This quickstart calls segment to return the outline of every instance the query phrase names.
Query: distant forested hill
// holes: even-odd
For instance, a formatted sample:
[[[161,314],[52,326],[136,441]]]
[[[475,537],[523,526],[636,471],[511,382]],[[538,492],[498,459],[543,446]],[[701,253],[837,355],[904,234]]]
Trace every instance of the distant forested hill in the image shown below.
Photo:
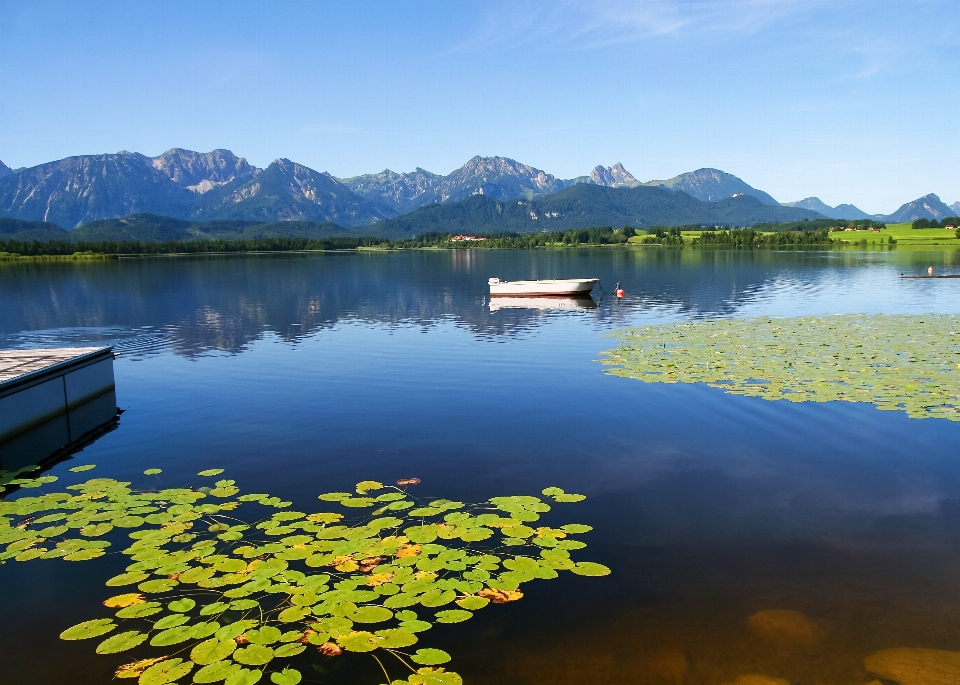
[[[432,232],[471,233],[496,233],[505,232],[532,233],[544,230],[551,231],[602,225],[642,227],[656,225],[680,225],[693,224],[747,226],[760,222],[798,221],[822,218],[818,213],[809,210],[765,204],[755,197],[743,195],[714,202],[701,201],[683,192],[648,186],[614,188],[590,184],[579,184],[538,200],[498,200],[482,195],[476,195],[454,203],[424,207],[409,214],[374,224],[372,234],[393,239],[399,239]]]
[[[322,239],[337,236],[351,236],[364,233],[364,229],[348,229],[333,223],[301,221],[261,222],[236,220],[197,222],[150,214],[135,214],[124,218],[96,220],[71,231],[67,231],[57,225],[45,222],[29,222],[16,219],[0,218],[0,240],[40,241],[61,240],[76,242],[143,242],[176,241],[199,239],[206,240],[250,240],[260,238],[299,238]]]

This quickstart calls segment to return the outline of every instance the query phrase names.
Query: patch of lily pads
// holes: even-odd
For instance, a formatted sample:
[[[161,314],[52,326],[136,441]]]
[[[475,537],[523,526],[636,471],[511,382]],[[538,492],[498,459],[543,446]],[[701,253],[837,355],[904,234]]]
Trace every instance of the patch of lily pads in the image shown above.
[[[910,418],[941,418],[960,421],[960,315],[841,315],[836,316],[707,320],[627,329],[617,334],[621,341],[615,349],[602,353],[608,374],[659,383],[705,383],[733,394],[796,402],[848,401],[873,403],[878,409],[905,411]]]
[[[318,499],[348,511],[293,512],[291,502],[265,494],[242,494],[234,481],[225,478],[200,487],[140,488],[109,478],[94,478],[53,493],[42,488],[58,479],[54,476],[30,476],[38,467],[30,466],[15,472],[0,472],[0,488],[26,488],[0,504],[0,563],[52,559],[83,561],[102,557],[120,539],[131,563],[105,583],[117,593],[102,602],[108,614],[62,630],[62,640],[95,640],[97,654],[127,658],[116,670],[117,679],[137,679],[141,685],[181,682],[253,685],[265,678],[276,685],[296,685],[304,678],[297,666],[310,654],[321,660],[342,659],[353,653],[374,657],[391,685],[460,685],[462,678],[446,666],[452,657],[442,650],[420,646],[421,635],[435,625],[468,622],[477,610],[523,598],[522,584],[538,579],[552,579],[564,572],[585,576],[608,576],[610,569],[598,563],[573,559],[572,553],[587,546],[575,537],[592,529],[582,524],[547,525],[543,520],[557,503],[579,502],[584,496],[549,487],[540,496],[499,496],[479,504],[412,496],[408,487],[420,482],[412,478],[391,487],[371,480],[358,483],[354,492],[323,493]],[[209,468],[198,475],[213,479],[224,471]],[[394,679],[389,673],[401,667],[407,679]],[[95,467],[85,464],[69,470],[80,473]]]

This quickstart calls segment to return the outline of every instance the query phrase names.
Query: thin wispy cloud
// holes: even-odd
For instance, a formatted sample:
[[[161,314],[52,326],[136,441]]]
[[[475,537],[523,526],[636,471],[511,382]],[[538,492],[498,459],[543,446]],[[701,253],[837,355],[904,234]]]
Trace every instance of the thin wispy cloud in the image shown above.
[[[676,36],[683,37],[708,34],[747,35],[792,18],[827,6],[826,0],[652,0],[645,2],[622,0],[596,0],[591,3],[563,0],[562,2],[536,3],[521,6],[495,6],[487,10],[475,32],[456,45],[454,51],[472,51],[494,46],[546,43],[555,48],[591,49],[638,42],[642,39],[661,36]]]

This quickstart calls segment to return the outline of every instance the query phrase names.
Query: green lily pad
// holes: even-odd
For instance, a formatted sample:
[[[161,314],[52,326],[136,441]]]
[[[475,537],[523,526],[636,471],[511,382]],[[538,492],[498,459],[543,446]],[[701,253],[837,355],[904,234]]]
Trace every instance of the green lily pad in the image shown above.
[[[411,661],[418,664],[428,666],[438,665],[449,662],[451,658],[449,654],[442,650],[431,648],[418,649],[416,653],[410,656]]]
[[[436,614],[436,621],[439,623],[458,623],[470,619],[473,615],[471,611],[459,610],[444,610],[446,611],[441,611]]]
[[[360,652],[366,652],[373,651],[380,646],[379,640],[374,634],[366,631],[355,631],[337,638],[338,644],[343,648],[349,651]]]
[[[158,630],[163,630],[183,625],[189,621],[189,617],[183,614],[171,614],[160,619],[153,624],[153,627]]]
[[[91,638],[106,634],[114,630],[117,626],[112,619],[95,619],[78,624],[67,629],[60,633],[60,638],[64,640],[78,640]]]
[[[569,534],[578,534],[590,532],[593,528],[591,526],[582,524],[567,524],[560,527],[561,530]]]
[[[110,654],[117,653],[131,649],[138,646],[148,639],[149,635],[136,631],[130,631],[117,634],[100,643],[96,650],[97,654]]]
[[[263,674],[261,670],[241,669],[227,677],[225,681],[225,685],[256,685],[261,679]]]
[[[457,673],[446,671],[442,668],[420,668],[416,674],[409,675],[408,680],[409,685],[462,685],[462,679]]]
[[[225,469],[207,469],[202,471],[197,474],[199,476],[206,477],[210,477],[218,475],[223,473]]]
[[[225,680],[244,669],[238,664],[228,661],[218,661],[205,666],[195,673],[193,677],[193,682],[202,684],[219,682]],[[254,672],[259,673],[259,671]]]
[[[225,612],[229,606],[227,603],[221,602],[215,602],[215,603],[203,606],[198,613],[202,616],[216,615]]]
[[[236,642],[232,639],[221,640],[215,637],[197,644],[191,651],[190,658],[194,663],[202,665],[209,665],[223,660],[230,656],[235,650],[237,646]]]
[[[288,643],[274,649],[274,653],[276,657],[290,657],[295,656],[301,653],[306,649],[305,645],[297,643]]]
[[[375,606],[362,606],[357,609],[355,613],[351,614],[349,618],[356,623],[378,623],[390,620],[393,616],[393,612],[386,608]]]
[[[385,629],[377,631],[375,634],[379,641],[379,646],[388,649],[398,649],[407,647],[414,644],[419,640],[413,632],[402,629]]]
[[[173,601],[168,604],[169,611],[185,613],[188,612],[196,606],[196,601],[189,598],[185,598]]]
[[[45,548],[30,548],[16,555],[14,559],[19,562],[24,562],[39,558],[45,555],[49,551]]]
[[[72,472],[83,472],[91,470],[97,466],[94,464],[86,464],[84,465],[80,465],[67,469]]]
[[[475,610],[481,609],[487,606],[490,602],[489,598],[471,595],[456,600],[456,603],[464,609]]]
[[[181,643],[194,638],[195,626],[185,625],[181,625],[163,631],[155,635],[150,641],[151,646],[163,647]]]
[[[452,590],[442,590],[438,588],[430,591],[421,596],[420,602],[423,606],[430,607],[438,607],[448,604],[456,599],[456,592]]]
[[[149,577],[149,574],[139,571],[133,571],[115,576],[106,581],[106,585],[112,587],[136,584],[144,580]]]
[[[259,624],[258,620],[242,620],[224,626],[216,632],[216,637],[221,640],[233,639],[239,636],[249,629]]]
[[[162,473],[162,470],[158,468],[149,468],[151,469],[147,469],[143,472],[144,474],[145,475],[156,475]]]
[[[80,529],[80,534],[87,537],[98,537],[110,532],[115,527],[110,523],[106,523],[102,523],[85,526]]]
[[[143,602],[125,607],[116,612],[117,617],[123,619],[140,618],[152,615],[162,611],[161,604],[157,602]]]
[[[403,531],[410,541],[416,543],[430,543],[437,539],[438,525],[427,525],[415,526],[408,528]]]
[[[140,583],[137,587],[142,592],[150,594],[163,593],[169,591],[179,584],[177,580],[169,579],[157,579]]]
[[[271,681],[276,685],[298,685],[302,678],[301,674],[298,670],[290,668],[286,668],[281,671],[271,673]]]
[[[398,628],[407,632],[415,633],[418,632],[422,632],[431,628],[432,624],[426,621],[415,619],[409,619],[400,622]]]
[[[280,641],[282,632],[277,628],[273,626],[265,626],[257,630],[253,630],[246,632],[246,636],[249,642],[262,645],[269,645]]]
[[[174,658],[165,660],[150,667],[140,676],[139,685],[165,685],[181,678],[189,673],[193,667],[193,663],[189,661],[184,662],[181,658]]]
[[[605,576],[611,574],[611,569],[601,564],[592,562],[578,562],[571,570],[574,574],[585,576]]]
[[[238,649],[233,654],[233,659],[238,663],[250,666],[258,666],[265,665],[274,658],[274,651],[270,648],[262,645],[252,644],[251,645]]]

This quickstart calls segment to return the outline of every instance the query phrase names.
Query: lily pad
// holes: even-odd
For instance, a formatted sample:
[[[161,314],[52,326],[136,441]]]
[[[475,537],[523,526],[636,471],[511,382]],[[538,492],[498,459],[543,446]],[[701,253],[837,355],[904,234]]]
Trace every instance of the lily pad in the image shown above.
[[[223,660],[230,656],[235,650],[237,646],[236,642],[232,639],[221,640],[217,638],[211,638],[198,644],[191,650],[190,657],[193,662],[202,665],[209,665]]]
[[[156,621],[153,625],[154,628],[158,630],[164,630],[183,625],[189,621],[189,617],[183,614],[170,614]]]
[[[386,608],[375,606],[363,606],[358,608],[356,612],[350,615],[349,618],[356,623],[378,623],[390,620],[393,616],[393,612]]]
[[[443,668],[420,668],[416,673],[409,676],[407,681],[412,685],[462,685],[462,679],[457,673],[445,671]]]
[[[162,473],[162,470],[158,468],[149,468],[151,469],[146,469],[143,473],[146,475],[156,475]]]
[[[91,470],[97,466],[94,464],[86,464],[84,465],[80,465],[67,469],[72,472],[83,472]]]
[[[241,669],[225,679],[225,685],[256,685],[261,679],[263,674],[261,670]]]
[[[109,599],[103,601],[104,606],[112,608],[121,608],[145,602],[143,595],[139,593],[129,593],[107,598]]]
[[[376,631],[375,635],[378,638],[380,647],[388,649],[398,649],[410,646],[416,643],[418,640],[417,636],[412,632],[401,628],[402,629],[387,629]]]
[[[252,643],[263,645],[269,645],[280,641],[282,632],[277,628],[273,626],[264,626],[257,630],[250,630],[245,633],[247,640]]]
[[[274,649],[274,653],[276,657],[292,657],[301,653],[306,649],[306,645],[295,643],[288,643]]]
[[[168,646],[181,643],[194,638],[195,626],[185,625],[181,625],[163,631],[155,635],[150,641],[151,646]]]
[[[142,571],[134,571],[118,575],[106,581],[106,586],[120,586],[136,584],[144,580],[150,576]]]
[[[225,469],[207,469],[202,471],[197,474],[198,476],[207,477],[211,477],[216,476],[223,473]]]
[[[265,665],[274,658],[274,651],[270,648],[262,645],[254,644],[236,650],[233,654],[233,659],[238,663],[250,666],[258,666]]]
[[[438,665],[449,662],[451,658],[449,654],[442,650],[431,648],[418,649],[416,653],[410,656],[411,661],[418,664],[428,666]]]
[[[203,684],[223,681],[243,670],[240,665],[229,661],[218,661],[205,666],[195,673],[193,677],[193,682]]]
[[[366,631],[355,631],[337,638],[338,644],[345,649],[356,652],[367,652],[375,650],[380,646],[379,641],[374,634]]]
[[[78,640],[91,638],[106,634],[114,630],[117,626],[112,619],[95,619],[78,624],[67,629],[60,633],[60,638],[64,640]]]
[[[474,610],[478,610],[483,608],[489,604],[490,600],[485,597],[471,595],[456,600],[456,603],[464,609]]]
[[[298,685],[302,678],[301,674],[298,670],[290,668],[286,668],[281,671],[271,673],[271,681],[276,685]]]
[[[155,594],[167,592],[177,585],[178,585],[178,581],[173,579],[156,579],[158,580],[147,581],[139,584],[137,589],[149,594]]]
[[[117,653],[131,649],[140,645],[149,637],[147,634],[136,631],[128,631],[123,633],[117,634],[100,643],[96,650],[97,654],[110,654]]]
[[[577,575],[588,576],[604,576],[608,575],[612,572],[608,567],[598,563],[590,562],[579,562],[570,570]]]
[[[162,611],[161,604],[157,602],[145,602],[132,605],[124,608],[115,613],[117,617],[123,619],[140,618],[152,615]]]
[[[173,601],[168,604],[168,608],[170,611],[183,613],[188,612],[194,608],[197,604],[195,600],[188,598],[184,598],[182,599]]]
[[[444,610],[446,611],[441,611],[436,614],[436,621],[439,623],[458,623],[470,619],[473,615],[471,611],[459,610]]]
[[[193,663],[189,661],[184,662],[181,658],[174,658],[165,660],[150,667],[140,676],[139,685],[165,685],[181,678],[189,673],[193,667]]]

